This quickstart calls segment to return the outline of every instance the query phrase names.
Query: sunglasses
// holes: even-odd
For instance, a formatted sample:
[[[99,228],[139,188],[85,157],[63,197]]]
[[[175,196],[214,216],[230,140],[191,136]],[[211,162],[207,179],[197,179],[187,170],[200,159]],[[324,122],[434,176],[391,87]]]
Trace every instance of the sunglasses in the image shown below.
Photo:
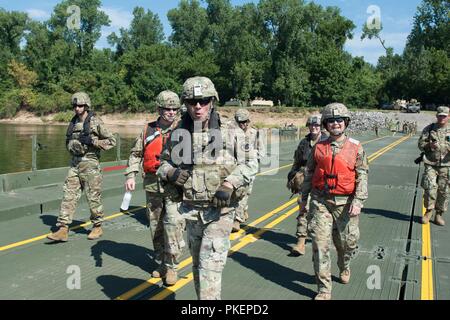
[[[331,124],[337,122],[337,123],[341,123],[345,121],[344,120],[343,118],[330,118],[332,119],[327,119],[326,122],[327,124]]]
[[[178,110],[178,108],[169,108],[161,107],[162,110],[167,111],[173,111],[177,112]]]
[[[75,105],[74,103],[73,108],[83,108],[86,106],[84,105]]]
[[[239,124],[246,124],[250,122],[249,120],[244,120],[246,121],[238,121]]]
[[[209,98],[206,98],[202,99],[186,99],[185,102],[188,105],[193,106],[197,106],[195,105],[200,104],[200,106],[204,106],[208,105],[211,101],[213,99]]]

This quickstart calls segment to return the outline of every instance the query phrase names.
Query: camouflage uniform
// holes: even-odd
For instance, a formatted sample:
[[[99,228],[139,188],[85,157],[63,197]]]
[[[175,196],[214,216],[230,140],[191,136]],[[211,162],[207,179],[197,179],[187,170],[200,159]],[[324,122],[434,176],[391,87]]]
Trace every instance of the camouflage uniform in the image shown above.
[[[356,177],[355,181],[356,185],[354,195],[332,195],[312,187],[312,180],[317,164],[314,155],[317,144],[311,152],[306,165],[305,178],[302,188],[302,201],[306,203],[308,199],[308,195],[311,194],[309,213],[312,217],[308,229],[313,242],[313,260],[319,294],[331,294],[332,285],[331,272],[331,260],[330,247],[332,238],[338,254],[338,266],[341,272],[350,269],[350,261],[357,252],[359,235],[359,216],[349,217],[350,206],[354,205],[362,208],[364,202],[368,196],[368,160],[361,143],[344,135],[345,139],[341,141],[332,141],[331,137],[327,140],[330,144],[333,155],[338,154],[347,140],[358,145],[355,168]],[[350,118],[348,111],[343,104],[334,103],[326,106],[322,112],[322,122],[325,127],[325,120],[334,117]],[[329,113],[334,114],[330,118]]]
[[[220,299],[222,272],[225,265],[230,244],[229,238],[238,201],[243,195],[257,171],[258,165],[257,158],[254,153],[250,153],[248,158],[236,156],[234,131],[227,130],[227,125],[222,124],[219,116],[213,109],[213,100],[209,103],[210,113],[207,121],[208,127],[202,129],[202,125],[193,121],[188,111],[182,118],[179,125],[172,135],[171,140],[167,143],[161,156],[162,162],[157,174],[164,180],[173,182],[174,176],[178,177],[182,171],[188,177],[181,183],[183,191],[183,199],[180,210],[187,221],[187,227],[189,246],[193,261],[193,270],[196,293],[199,300]],[[186,80],[183,86],[182,102],[188,99],[203,99],[208,98],[218,100],[218,95],[210,79],[203,77],[194,77]],[[226,182],[231,184],[234,188],[227,194],[229,203],[218,205],[217,201]],[[218,143],[215,151],[207,152],[214,142]],[[176,139],[176,133],[184,134],[182,142]],[[183,148],[182,159],[174,154]]]
[[[424,128],[418,142],[418,147],[424,154],[423,158],[425,169],[422,178],[421,185],[424,190],[424,205],[431,218],[431,213],[434,209],[437,216],[442,216],[446,212],[448,205],[449,192],[450,156],[450,128],[446,125],[440,129],[436,122]],[[437,115],[448,115],[449,109],[446,107],[439,107]],[[433,150],[430,145],[433,140],[437,142],[437,148]]]
[[[91,214],[90,220],[95,226],[99,226],[103,220],[103,207],[101,201],[102,175],[99,162],[100,154],[100,150],[108,150],[114,147],[116,143],[115,137],[107,129],[100,118],[92,114],[89,125],[89,133],[93,144],[88,146],[78,140],[83,132],[83,127],[84,123],[78,122],[77,116],[71,121],[74,123],[72,132],[67,137],[67,148],[72,156],[69,171],[63,187],[64,194],[59,215],[57,222],[57,226],[62,227],[71,225],[77,204],[81,196],[82,190],[85,190]],[[84,93],[75,93],[71,100],[78,98],[78,103],[82,100],[88,101],[90,108],[90,101],[88,96]]]
[[[249,112],[245,109],[240,109],[235,113],[235,118],[236,122],[231,124],[230,128],[236,130],[241,131],[245,134],[242,135],[238,134],[238,138],[237,145],[238,149],[246,153],[252,152],[252,150],[256,150],[258,155],[258,162],[264,153],[263,145],[260,134],[258,130],[252,127],[250,127],[245,131],[242,130],[237,123],[241,121],[249,121]],[[238,208],[236,210],[236,215],[235,220],[242,223],[248,219],[248,200],[250,195],[251,195],[254,182],[256,176],[254,176],[251,181],[247,191],[245,195],[239,202]]]
[[[294,155],[294,162],[290,171],[288,174],[288,180],[292,180],[290,178],[294,177],[297,172],[302,172],[304,175],[306,163],[308,159],[313,147],[318,141],[322,141],[328,138],[327,134],[319,133],[317,140],[313,141],[311,138],[311,134],[306,135],[299,143]],[[307,238],[307,226],[310,219],[309,215],[299,213],[297,220],[297,229],[296,234],[297,238]],[[301,199],[301,195],[299,195],[298,200],[300,203]]]
[[[183,237],[185,225],[185,221],[179,213],[179,206],[181,199],[175,187],[162,182],[155,173],[143,173],[144,183],[144,189],[146,192],[146,211],[152,237],[155,259],[158,264],[168,269],[176,270],[185,244]],[[137,175],[141,168],[144,155],[143,144],[144,135],[146,135],[145,128],[136,139],[135,143],[130,152],[127,168],[125,174],[127,178],[133,178]],[[156,99],[159,107],[170,106],[175,107],[179,107],[179,97],[174,93],[168,90],[160,93]],[[170,127],[164,127],[158,118],[157,122],[162,134],[163,140],[167,138],[176,125],[176,120]],[[173,101],[172,105],[169,101]]]

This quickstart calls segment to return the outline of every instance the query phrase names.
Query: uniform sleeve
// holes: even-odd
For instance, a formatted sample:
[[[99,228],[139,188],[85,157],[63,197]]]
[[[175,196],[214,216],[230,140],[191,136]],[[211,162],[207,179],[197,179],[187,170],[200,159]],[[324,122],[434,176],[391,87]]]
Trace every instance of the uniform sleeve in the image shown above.
[[[170,138],[168,140],[163,147],[163,150],[160,157],[161,163],[156,173],[158,177],[159,177],[164,181],[168,181],[167,179],[167,175],[170,170],[177,167],[177,165],[171,161],[171,153],[173,146],[173,142]]]
[[[306,202],[310,193],[312,189],[312,179],[316,166],[316,164],[314,158],[315,151],[316,145],[315,145],[309,155],[306,165],[304,174],[304,180],[301,188],[302,200],[304,202]]]
[[[302,164],[301,162],[303,158],[303,154],[304,150],[303,145],[303,139],[298,145],[296,150],[294,154],[294,161],[290,171],[289,171],[288,175],[288,180],[291,180],[289,179],[291,176],[291,178],[298,172],[302,169]]]
[[[108,150],[113,148],[116,144],[116,139],[114,136],[107,128],[104,124],[102,120],[96,117],[95,122],[96,122],[97,136],[93,138],[93,143],[95,147],[101,150]]]
[[[355,193],[354,197],[351,204],[362,208],[365,201],[368,197],[368,173],[369,169],[368,160],[365,152],[361,144],[360,144],[358,148],[357,158],[355,167],[356,175],[356,182]]]
[[[135,139],[135,142],[133,146],[130,151],[130,155],[128,160],[127,167],[125,174],[127,178],[134,178],[139,172],[141,165],[143,157],[143,147],[142,143],[143,137],[144,132],[140,132],[142,133]]]
[[[429,127],[426,127],[422,132],[419,138],[418,143],[418,147],[421,152],[426,152],[430,151],[429,144],[429,131],[430,133]]]

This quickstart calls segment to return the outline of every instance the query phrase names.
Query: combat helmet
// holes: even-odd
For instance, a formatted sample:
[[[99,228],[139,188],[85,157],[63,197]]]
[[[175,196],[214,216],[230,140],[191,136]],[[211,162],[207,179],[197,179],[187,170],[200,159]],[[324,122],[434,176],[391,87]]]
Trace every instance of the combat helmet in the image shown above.
[[[73,94],[71,98],[71,100],[72,106],[77,105],[84,105],[88,107],[89,108],[91,108],[91,102],[90,98],[88,94],[84,92],[78,92],[74,94]]]
[[[326,122],[328,119],[337,118],[343,118],[345,122],[346,127],[348,127],[350,120],[350,114],[347,108],[344,104],[335,102],[329,104],[324,107],[321,113],[322,117],[322,124],[325,128],[326,126]]]
[[[235,119],[238,123],[239,122],[249,121],[250,117],[250,114],[248,110],[241,108],[235,112]]]
[[[216,101],[219,101],[219,97],[217,92],[213,83],[209,78],[200,76],[195,76],[197,77],[192,77],[187,79],[183,85],[183,88],[181,98],[181,102],[190,99],[200,99],[214,97]]]
[[[180,106],[180,101],[179,96],[175,93],[169,90],[165,90],[158,94],[156,98],[156,104],[158,108],[162,108],[169,107],[179,109],[181,105]]]
[[[321,125],[321,116],[319,115],[315,115],[308,117],[306,124],[306,127],[311,126],[309,125],[316,124]]]

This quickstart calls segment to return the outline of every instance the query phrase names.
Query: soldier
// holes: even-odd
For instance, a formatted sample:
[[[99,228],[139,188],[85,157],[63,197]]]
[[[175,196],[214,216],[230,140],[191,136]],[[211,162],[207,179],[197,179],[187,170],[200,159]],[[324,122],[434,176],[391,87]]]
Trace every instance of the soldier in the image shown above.
[[[75,212],[77,204],[81,196],[82,191],[85,190],[91,214],[90,219],[94,227],[87,237],[91,240],[98,239],[103,233],[101,226],[103,219],[103,207],[101,201],[102,175],[99,163],[100,153],[101,150],[108,150],[114,147],[116,143],[115,138],[106,128],[101,119],[90,110],[91,106],[91,102],[89,96],[83,92],[77,92],[72,96],[71,101],[75,114],[70,123],[66,135],[66,146],[72,157],[70,167],[63,188],[64,193],[61,205],[60,213],[57,221],[58,231],[51,234],[46,237],[51,240],[64,242],[68,240],[68,227],[72,222]]]
[[[189,245],[193,261],[193,270],[196,293],[199,300],[210,299],[220,299],[222,272],[225,265],[230,244],[229,238],[231,231],[238,202],[244,195],[258,168],[257,155],[253,151],[248,153],[248,159],[236,156],[236,139],[221,121],[219,115],[214,109],[214,104],[219,98],[214,85],[208,77],[194,77],[186,80],[183,86],[181,100],[187,107],[187,113],[182,118],[170,141],[166,144],[161,157],[162,163],[157,173],[162,179],[181,187],[183,191],[183,198],[180,211],[186,219]]]
[[[309,130],[309,134],[304,137],[300,142],[295,152],[293,165],[288,175],[288,182],[287,186],[293,194],[299,193],[304,177],[304,172],[306,164],[312,149],[317,142],[325,140],[329,137],[321,131],[321,122],[320,115],[316,115],[308,117],[306,124]],[[307,228],[310,217],[306,215],[307,211],[305,207],[305,210],[299,212],[297,219],[297,230],[296,234],[297,238],[297,244],[292,249],[292,253],[298,255],[305,255],[305,243],[307,235]],[[299,195],[298,202],[301,203],[301,195]]]
[[[448,107],[441,106],[437,108],[437,121],[424,128],[418,142],[419,150],[424,153],[423,159],[425,167],[422,178],[421,185],[424,190],[424,205],[426,210],[425,214],[422,218],[422,223],[426,224],[431,220],[434,209],[435,213],[434,221],[437,225],[444,226],[445,222],[442,216],[446,212],[448,204],[450,153],[450,129],[447,124],[449,111]]]
[[[135,187],[135,177],[142,166],[147,206],[146,210],[149,221],[155,255],[155,260],[158,264],[158,268],[151,273],[154,278],[164,278],[167,285],[174,285],[178,279],[177,275],[178,261],[182,253],[182,249],[185,245],[183,238],[185,223],[178,210],[181,199],[176,188],[171,185],[163,186],[156,174],[160,164],[160,156],[164,145],[177,123],[175,119],[180,108],[180,101],[178,95],[171,91],[167,90],[160,93],[156,98],[159,116],[157,120],[146,124],[141,134],[137,137],[134,145],[131,150],[126,171],[126,180],[125,187],[127,191],[133,191]]]
[[[326,300],[331,299],[332,280],[331,275],[331,262],[330,247],[332,238],[336,248],[338,257],[338,266],[340,270],[340,281],[346,285],[350,279],[350,261],[357,253],[359,234],[358,220],[364,202],[368,196],[367,178],[368,174],[368,160],[360,142],[346,135],[344,130],[348,127],[350,120],[350,115],[347,108],[342,103],[331,103],[322,109],[322,124],[331,135],[327,140],[318,142],[314,147],[307,161],[305,173],[305,179],[301,189],[302,193],[302,200],[300,204],[300,211],[304,211],[308,199],[308,195],[311,194],[309,213],[312,217],[310,222],[309,229],[313,244],[313,261],[318,287],[318,293],[314,299],[319,300]]]
[[[243,130],[244,135],[236,135],[241,138],[237,141],[239,150],[247,153],[253,150],[257,150],[258,154],[258,161],[264,152],[262,143],[259,135],[259,131],[254,128],[249,126],[250,122],[250,113],[245,109],[240,109],[236,110],[235,117],[235,123],[238,126],[231,126],[231,129]],[[253,185],[255,178],[254,176],[251,181],[248,189],[243,199],[239,201],[238,209],[237,207],[236,211],[236,215],[232,230],[232,232],[236,232],[240,230],[240,223],[244,223],[248,218],[248,199],[252,192]]]

